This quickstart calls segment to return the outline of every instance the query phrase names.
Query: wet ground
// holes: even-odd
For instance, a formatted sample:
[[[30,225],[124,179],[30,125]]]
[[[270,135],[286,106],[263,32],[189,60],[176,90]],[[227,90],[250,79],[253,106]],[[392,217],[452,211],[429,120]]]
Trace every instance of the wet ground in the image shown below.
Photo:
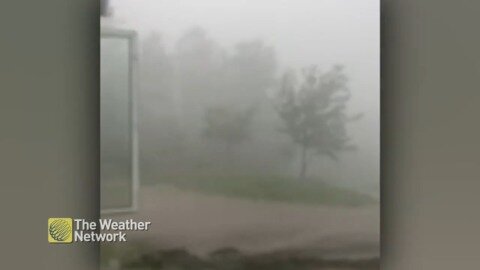
[[[251,270],[262,269],[266,270],[349,269],[378,269],[379,245],[379,229],[380,221],[378,205],[358,207],[342,207],[258,201],[209,195],[184,191],[169,187],[161,186],[141,189],[139,212],[115,217],[119,219],[130,218],[152,222],[151,229],[146,232],[128,233],[128,242],[142,242],[150,249],[123,263],[124,267],[128,266],[134,269],[220,269]]]

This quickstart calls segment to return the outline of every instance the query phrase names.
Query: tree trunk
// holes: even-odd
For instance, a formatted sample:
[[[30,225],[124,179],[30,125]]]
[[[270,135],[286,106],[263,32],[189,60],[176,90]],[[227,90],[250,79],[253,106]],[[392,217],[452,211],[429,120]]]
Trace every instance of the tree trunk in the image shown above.
[[[302,145],[301,152],[301,167],[300,172],[299,179],[303,181],[306,179],[307,165],[307,147],[306,145]]]

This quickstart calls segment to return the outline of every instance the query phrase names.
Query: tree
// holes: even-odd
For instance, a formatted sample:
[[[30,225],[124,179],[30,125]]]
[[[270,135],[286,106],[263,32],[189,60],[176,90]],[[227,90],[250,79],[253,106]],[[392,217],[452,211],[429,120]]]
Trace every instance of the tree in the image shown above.
[[[276,109],[284,124],[281,131],[286,133],[301,149],[299,178],[303,181],[306,177],[308,161],[310,152],[319,155],[323,155],[337,160],[337,153],[344,150],[353,149],[346,128],[346,122],[351,119],[355,119],[360,116],[348,117],[346,113],[346,105],[350,97],[350,92],[347,86],[347,79],[341,66],[336,66],[323,74],[315,67],[303,69],[301,84],[297,83],[295,76],[291,71],[283,76],[277,96]]]
[[[260,40],[252,40],[254,41],[241,42],[236,45],[233,54],[228,57],[226,64],[227,78],[227,82],[226,86],[230,89],[231,97],[239,103],[248,102],[252,100],[256,102],[263,101],[266,97],[266,92],[275,82],[277,61],[273,47],[267,46]]]
[[[208,34],[203,28],[195,27],[186,31],[175,43],[174,50],[170,55],[174,70],[172,87],[174,110],[180,125],[184,128],[201,128],[196,124],[200,122],[198,117],[202,115],[206,104],[211,104],[223,87],[222,83],[224,70],[224,51]]]
[[[214,141],[223,143],[227,159],[231,158],[232,147],[246,141],[250,135],[250,128],[253,118],[255,109],[252,107],[242,111],[236,111],[225,106],[214,106],[207,109],[205,113],[205,127],[203,133],[205,137]]]

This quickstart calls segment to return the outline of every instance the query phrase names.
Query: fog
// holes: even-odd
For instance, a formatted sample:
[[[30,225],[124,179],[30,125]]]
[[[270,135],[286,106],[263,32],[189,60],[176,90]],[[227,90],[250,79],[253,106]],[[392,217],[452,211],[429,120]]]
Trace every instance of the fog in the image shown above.
[[[151,230],[132,235],[128,248],[120,245],[102,245],[102,262],[105,267],[134,265],[154,269],[299,269],[379,269],[379,227],[380,63],[379,0],[110,0],[109,15],[101,19],[102,33],[101,94],[101,155],[102,209],[128,208],[132,202],[139,202],[134,212],[122,214],[114,217],[152,221]],[[130,35],[133,31],[137,37],[134,65],[136,106],[131,105],[128,58],[125,48],[126,39],[119,38],[118,33]],[[138,134],[140,188],[136,191],[131,184],[137,173],[134,137]],[[134,126],[132,112],[138,117],[138,131]]]
[[[198,0],[110,0],[110,16],[102,19],[103,26],[136,30],[139,36],[139,75],[140,137],[142,180],[153,182],[158,178],[181,174],[212,174],[228,158],[233,165],[227,170],[241,174],[258,173],[264,175],[278,174],[297,177],[299,160],[298,148],[288,135],[278,131],[283,125],[274,108],[272,97],[279,88],[282,75],[293,70],[298,76],[303,68],[316,65],[321,72],[327,72],[336,64],[343,65],[351,98],[347,104],[346,113],[353,115],[361,112],[362,118],[346,123],[347,133],[356,149],[352,151],[340,151],[335,159],[311,153],[307,174],[311,181],[322,181],[350,187],[378,195],[379,171],[379,107],[380,103],[379,76],[379,1],[369,0]],[[248,132],[232,128],[231,133],[249,133],[226,147],[233,153],[226,158],[215,140],[215,134],[208,139],[205,129],[208,113],[221,115],[228,120],[247,112],[251,107],[254,112]]]

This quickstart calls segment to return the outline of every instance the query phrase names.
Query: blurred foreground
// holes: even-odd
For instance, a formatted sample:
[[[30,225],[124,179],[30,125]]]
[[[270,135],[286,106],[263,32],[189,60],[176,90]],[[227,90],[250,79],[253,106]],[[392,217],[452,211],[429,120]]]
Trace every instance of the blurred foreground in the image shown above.
[[[311,204],[237,198],[193,192],[166,185],[144,187],[141,192],[140,212],[129,215],[116,216],[119,220],[129,218],[152,221],[152,226],[149,231],[129,233],[127,244],[103,244],[102,249],[102,263],[106,269],[302,269],[378,269],[379,245],[379,208],[377,203],[354,206]]]

